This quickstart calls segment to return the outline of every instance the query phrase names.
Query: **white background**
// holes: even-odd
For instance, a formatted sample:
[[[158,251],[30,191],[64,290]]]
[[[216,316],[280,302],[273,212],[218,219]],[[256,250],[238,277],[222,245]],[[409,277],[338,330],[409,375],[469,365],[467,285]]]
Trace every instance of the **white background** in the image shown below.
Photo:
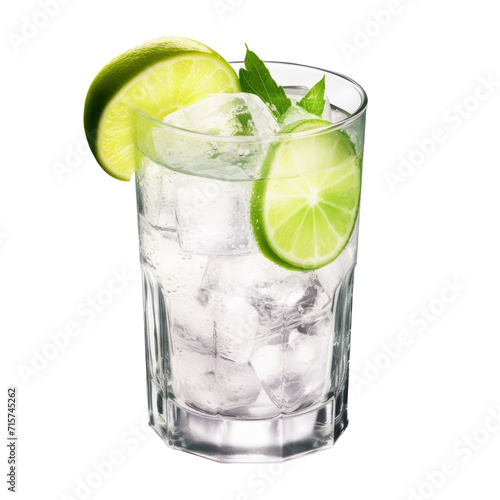
[[[180,1],[66,0],[45,24],[22,40],[24,18],[43,24],[39,0],[4,1],[1,8],[2,170],[0,185],[0,304],[2,391],[9,385],[18,386],[18,498],[29,500],[85,498],[81,482],[92,482],[86,498],[200,498],[211,500],[297,498],[444,499],[499,499],[500,425],[490,416],[500,413],[498,199],[500,172],[497,147],[500,130],[499,10],[492,0],[460,2],[452,0],[277,1],[263,0]],[[231,61],[244,57],[244,41],[264,59],[298,62],[330,69],[352,76],[369,94],[360,245],[355,286],[349,428],[333,449],[280,465],[222,465],[168,449],[153,433],[135,429],[144,423],[147,410],[134,186],[108,177],[83,147],[82,112],[87,88],[97,72],[111,58],[144,41],[164,35],[187,36],[207,44]],[[94,317],[82,314],[82,304],[105,289],[114,272],[127,274],[125,287]],[[65,348],[53,354],[51,337],[74,323],[78,329]],[[111,457],[121,457],[106,478],[96,475],[95,466]],[[5,479],[7,448],[2,444],[2,475]],[[427,144],[428,155],[418,154],[416,140]],[[479,88],[481,79],[493,82],[489,91]],[[19,370],[33,365],[37,368],[28,377]],[[401,171],[402,158],[414,164]],[[434,133],[442,143],[430,145]],[[43,351],[54,359],[40,361]],[[61,163],[69,169],[58,176]],[[69,150],[82,153],[68,159]],[[407,338],[404,347],[393,344]]]

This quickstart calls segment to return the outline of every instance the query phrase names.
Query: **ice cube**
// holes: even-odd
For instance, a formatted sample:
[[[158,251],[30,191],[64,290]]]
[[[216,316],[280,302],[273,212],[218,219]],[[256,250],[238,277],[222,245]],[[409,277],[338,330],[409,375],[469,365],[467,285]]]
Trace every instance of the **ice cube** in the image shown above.
[[[260,335],[264,335],[268,332],[283,325],[303,327],[308,324],[327,314],[331,307],[331,297],[324,289],[314,273],[305,273],[286,270],[271,262],[259,252],[251,256],[228,258],[217,258],[211,259],[207,267],[201,286],[202,290],[207,293],[214,291],[227,295],[236,295],[242,298],[256,309],[259,315]]]
[[[183,345],[193,350],[214,355],[216,351],[215,343],[216,339],[215,332],[215,321],[211,310],[194,298],[186,298],[181,300],[173,299],[169,300],[171,323],[172,327],[171,336],[171,342],[173,346]]]
[[[285,379],[282,394],[282,400],[285,407],[295,409],[313,404],[322,400],[331,388],[331,368],[333,352],[334,334],[332,315],[329,315],[315,325],[305,334],[296,329],[289,335],[284,364]]]
[[[188,346],[193,350],[219,356],[237,363],[247,363],[251,355],[258,324],[258,315],[255,309],[238,296],[228,297],[211,294],[205,304],[196,299],[174,300],[169,300],[172,329],[171,337],[174,345],[178,343]]]
[[[302,120],[309,119],[318,119],[318,116],[312,114],[308,112],[299,106],[294,105],[290,107],[286,111],[281,118],[282,127]]]
[[[333,112],[331,104],[329,99],[327,95],[324,96],[325,102],[324,108],[323,111],[322,116],[321,118],[327,121],[334,123],[339,120],[335,114]],[[343,119],[347,116],[343,114],[341,119]]]
[[[251,364],[269,397],[278,408],[287,411],[292,411],[309,406],[324,399],[331,387],[331,364],[334,336],[332,313],[309,327],[303,332],[298,329],[284,330],[275,333],[274,339],[268,338],[257,344],[251,359]]]
[[[252,94],[240,93],[233,94],[224,93],[211,96],[199,102],[176,111],[164,118],[164,122],[175,127],[157,127],[151,132],[152,139],[144,147],[152,149],[159,162],[177,171],[185,171],[206,177],[240,180],[254,179],[258,176],[263,158],[269,143],[274,135],[279,129],[279,125],[268,108],[259,97]],[[217,139],[217,135],[224,136],[267,136],[270,140],[261,140],[240,142]],[[203,134],[188,133],[186,129]]]
[[[252,187],[251,183],[237,182],[230,182],[191,176],[182,176],[177,179],[175,198],[177,227],[180,245],[184,252],[200,255],[243,255],[256,252],[256,245],[251,231],[249,212],[249,202]]]
[[[300,329],[307,329],[309,324],[328,314],[331,306],[331,299],[313,275],[299,276],[293,275],[282,282],[272,283],[265,287],[247,291],[247,295],[259,314],[260,324],[265,328],[261,328],[261,334],[283,326],[289,328],[296,327]]]
[[[215,324],[216,346],[217,354],[227,359],[240,363],[247,363],[251,355],[258,325],[258,314],[255,308],[245,302],[245,300],[237,296],[224,296],[217,294],[211,294],[207,307],[213,310]]]
[[[282,343],[278,341],[277,343],[268,343],[264,342],[257,346],[251,358],[251,365],[261,382],[264,389],[272,401],[278,408],[282,408],[281,393],[281,389],[284,383],[284,372],[283,368],[284,360],[284,352]]]
[[[141,259],[149,268],[159,283],[166,298],[191,298],[197,295],[209,260],[202,256],[185,254],[180,248],[175,233],[157,229],[147,222],[143,216],[139,216],[139,227]]]
[[[172,334],[173,342],[180,342],[188,345],[193,349],[211,353],[238,363],[247,363],[250,358],[257,329],[258,321],[258,315],[255,309],[239,297],[225,297],[212,294],[205,305],[196,300],[170,301],[173,330]]]
[[[207,98],[199,102],[178,110],[166,116],[163,122],[180,128],[213,135],[234,136],[269,135],[273,135],[279,130],[279,126],[265,103],[257,95],[246,93],[220,93]]]
[[[138,201],[139,213],[152,225],[159,228],[171,231],[176,231],[174,207],[174,190],[173,181],[175,173],[164,166],[159,165],[146,157],[142,157],[141,166],[138,170],[136,176],[136,181],[138,185]]]
[[[179,344],[173,351],[172,361],[172,381],[173,391],[176,399],[197,409],[214,413],[222,413],[247,407],[257,400],[262,388],[260,382],[253,369],[247,364],[239,364],[208,354],[202,354],[191,350]]]
[[[345,112],[329,104],[329,105],[328,109],[325,105],[325,111],[323,115],[323,118],[334,123],[334,124],[347,118],[349,115]],[[328,112],[329,116],[324,115]]]
[[[248,256],[242,256],[231,258],[223,257],[210,259],[202,284],[202,288],[209,290],[215,290],[228,295],[237,295],[244,296],[245,291],[256,289],[264,288],[275,282],[280,282],[287,279],[294,273],[278,266],[265,257],[259,252]]]

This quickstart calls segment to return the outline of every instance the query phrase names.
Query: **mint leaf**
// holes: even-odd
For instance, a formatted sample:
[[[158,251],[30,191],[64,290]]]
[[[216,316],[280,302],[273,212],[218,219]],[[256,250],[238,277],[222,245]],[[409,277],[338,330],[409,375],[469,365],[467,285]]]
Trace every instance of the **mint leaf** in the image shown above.
[[[325,75],[323,78],[312,87],[308,92],[297,104],[309,113],[322,117],[323,112],[325,103],[324,95],[325,91]]]
[[[291,101],[286,95],[284,89],[275,82],[262,60],[253,52],[249,50],[246,44],[247,51],[245,57],[245,68],[240,69],[239,74],[240,84],[243,92],[251,93],[257,95],[266,104],[277,119],[291,106]]]

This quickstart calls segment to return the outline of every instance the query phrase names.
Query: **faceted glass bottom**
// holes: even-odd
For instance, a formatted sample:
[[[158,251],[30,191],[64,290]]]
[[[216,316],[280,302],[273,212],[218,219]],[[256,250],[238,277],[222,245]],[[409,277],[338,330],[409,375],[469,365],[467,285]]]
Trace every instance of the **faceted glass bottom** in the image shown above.
[[[281,462],[332,447],[348,425],[347,402],[347,391],[348,381],[346,377],[344,385],[337,397],[330,400],[325,404],[296,413],[279,415],[268,419],[242,419],[208,415],[180,406],[173,401],[163,397],[152,384],[149,388],[150,425],[170,448],[180,450],[219,462],[232,463],[258,463]]]

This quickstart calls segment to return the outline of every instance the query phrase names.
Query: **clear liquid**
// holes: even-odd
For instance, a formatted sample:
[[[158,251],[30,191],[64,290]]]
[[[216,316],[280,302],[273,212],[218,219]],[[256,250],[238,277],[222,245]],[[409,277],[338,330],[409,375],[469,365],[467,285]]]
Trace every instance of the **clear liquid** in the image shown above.
[[[156,290],[148,300],[163,301],[149,306],[155,310],[164,310],[165,319],[149,331],[149,362],[150,374],[159,391],[170,395],[179,405],[209,414],[245,418],[265,418],[294,412],[323,403],[334,395],[345,374],[347,348],[342,345],[342,335],[348,334],[335,326],[335,297],[352,272],[356,260],[357,226],[348,245],[334,262],[318,270],[307,272],[288,271],[273,263],[260,253],[252,231],[248,210],[252,183],[216,181],[175,173],[146,160],[143,164],[142,180],[150,174],[157,181],[158,191],[152,189],[153,183],[138,187],[139,196],[148,195],[140,201],[139,229],[142,267],[149,287]],[[200,193],[218,195],[203,199]],[[167,204],[158,203],[159,199],[168,200]],[[166,196],[166,187],[173,192]]]
[[[170,169],[143,156],[141,167],[136,176],[138,201],[141,263],[143,271],[149,378],[159,399],[157,413],[164,413],[167,399],[179,407],[209,415],[219,415],[242,419],[260,419],[291,414],[323,405],[338,394],[346,379],[349,344],[352,275],[356,259],[358,228],[357,224],[347,246],[334,262],[315,271],[301,272],[283,269],[260,253],[252,229],[249,210],[253,182],[216,179],[191,175]],[[329,118],[336,121],[345,117],[344,113],[329,106]]]

